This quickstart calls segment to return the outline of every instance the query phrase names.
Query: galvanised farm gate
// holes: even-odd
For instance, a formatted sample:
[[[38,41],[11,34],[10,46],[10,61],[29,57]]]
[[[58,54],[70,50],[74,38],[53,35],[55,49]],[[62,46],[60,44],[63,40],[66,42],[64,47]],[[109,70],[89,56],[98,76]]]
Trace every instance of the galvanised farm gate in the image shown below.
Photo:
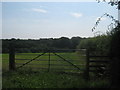
[[[92,72],[99,74],[97,75],[105,75],[107,72],[107,75],[109,70],[110,57],[108,56],[92,55],[91,56],[89,51],[85,49],[70,49],[50,50],[45,50],[40,53],[15,53],[15,48],[13,47],[10,48],[9,59],[9,70],[16,70],[22,68],[28,69],[27,68],[34,70],[45,71],[51,72],[50,71],[64,72],[79,73],[83,73],[83,71],[84,71],[86,79],[90,80],[89,79],[89,75],[91,71]]]
[[[85,66],[85,55],[79,56],[78,55],[81,50],[84,53],[85,53],[85,49],[82,50],[83,49],[78,50],[80,49],[63,49],[65,50],[61,49],[63,50],[46,50],[41,53],[13,53],[16,55],[10,55],[10,56],[15,58],[12,58],[16,60],[12,60],[10,61],[15,61],[13,65],[15,66],[12,66],[11,64],[10,69],[18,69],[23,67],[24,69],[24,67],[34,69],[34,70],[36,69],[40,69],[38,70],[42,69],[42,70],[44,69],[48,71],[52,70],[56,71],[60,70],[58,71],[68,71],[75,72],[73,71],[82,72],[80,71],[86,69],[84,68]]]

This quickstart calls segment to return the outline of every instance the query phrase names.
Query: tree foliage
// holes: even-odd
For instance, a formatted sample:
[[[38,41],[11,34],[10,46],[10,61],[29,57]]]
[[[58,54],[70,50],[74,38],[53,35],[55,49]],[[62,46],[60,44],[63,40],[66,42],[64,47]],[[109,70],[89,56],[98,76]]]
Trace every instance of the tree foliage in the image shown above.
[[[111,74],[112,86],[115,87],[119,87],[120,85],[120,80],[119,82],[120,78],[120,26],[117,26],[116,28],[112,30],[111,35],[112,36],[111,43],[111,54],[112,58],[111,65]]]
[[[28,40],[21,39],[3,39],[2,42],[2,52],[4,53],[8,53],[9,51],[9,47],[11,43],[11,40],[13,41],[14,40],[14,44],[16,49],[16,52],[41,52],[47,49],[76,49],[76,47],[79,43],[81,39],[81,37],[73,37],[70,39],[66,37],[63,37],[59,38],[53,38],[55,39],[51,38],[45,38],[34,40],[36,39],[26,39]]]
[[[120,80],[119,82],[120,78],[120,68],[119,70],[120,66],[120,52],[119,54],[120,50],[120,22],[118,19],[117,21],[117,26],[113,29],[112,30],[109,34],[111,36],[110,45],[110,53],[111,57],[112,57],[110,66],[111,66],[110,70],[111,74],[111,80],[112,84],[111,82],[111,87],[117,88],[115,87],[119,88],[120,84]],[[112,6],[117,5],[118,8],[116,9],[120,10],[120,1],[118,0],[109,0],[111,1],[107,3],[110,4]],[[102,0],[97,0],[99,2]],[[107,0],[103,0],[104,2]],[[92,31],[94,29],[93,27]]]
[[[78,46],[77,48],[82,49],[87,49],[91,52],[96,51],[96,52],[100,52],[101,54],[105,54],[105,55],[109,54],[110,50],[110,41],[111,37],[107,35],[100,35],[102,36],[98,36],[94,37],[81,40],[81,41]]]
[[[120,0],[109,0],[109,1],[108,4],[112,5],[110,6],[118,5],[119,1]],[[96,0],[98,3],[103,2],[101,1],[106,2],[108,1],[108,0]]]

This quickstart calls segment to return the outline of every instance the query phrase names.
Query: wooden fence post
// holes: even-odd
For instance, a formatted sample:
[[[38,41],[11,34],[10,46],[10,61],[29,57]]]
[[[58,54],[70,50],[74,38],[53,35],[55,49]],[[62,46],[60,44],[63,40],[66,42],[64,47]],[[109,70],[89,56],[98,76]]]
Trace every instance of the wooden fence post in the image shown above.
[[[50,70],[50,50],[49,52],[49,56],[48,67],[48,73]]]
[[[86,65],[85,78],[87,80],[89,80],[89,50],[86,50]]]
[[[9,48],[9,70],[15,70],[15,49],[13,41],[11,41]]]

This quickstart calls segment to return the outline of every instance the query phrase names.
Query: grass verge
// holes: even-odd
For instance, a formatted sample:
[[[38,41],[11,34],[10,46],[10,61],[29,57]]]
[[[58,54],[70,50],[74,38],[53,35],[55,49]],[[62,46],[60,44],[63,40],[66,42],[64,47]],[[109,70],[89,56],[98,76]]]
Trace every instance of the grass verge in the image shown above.
[[[49,72],[37,72],[29,70],[22,70],[22,69],[15,72],[11,72],[7,73],[4,74],[2,79],[3,83],[3,88],[108,88],[110,85],[108,81],[109,80],[103,79],[99,79],[88,81],[87,81],[83,78],[82,74],[80,75],[72,75],[64,73],[60,73],[59,71],[59,73]]]

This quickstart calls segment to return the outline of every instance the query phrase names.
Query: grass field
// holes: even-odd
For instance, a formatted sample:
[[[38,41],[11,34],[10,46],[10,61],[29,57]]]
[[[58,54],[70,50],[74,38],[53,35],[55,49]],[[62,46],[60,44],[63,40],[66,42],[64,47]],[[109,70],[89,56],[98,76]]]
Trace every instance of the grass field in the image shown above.
[[[41,56],[35,60],[31,62],[23,67],[21,68],[30,68],[34,70],[41,69],[43,70],[44,69],[48,70],[49,66],[49,62],[50,64],[50,70],[55,70],[70,71],[76,71],[76,69],[78,73],[78,69],[73,66],[69,63],[65,61],[59,57],[55,55],[52,52],[50,55],[50,62],[49,59],[49,53],[44,54],[46,55]],[[84,69],[85,67],[85,56],[79,56],[75,53],[56,53],[68,61],[72,63],[81,69]],[[22,54],[17,53],[15,57],[16,58],[15,63],[16,63],[16,67],[18,67],[34,58],[39,55],[43,53],[20,53]],[[3,67],[3,71],[4,71],[8,70],[8,66],[9,60],[8,61],[9,56],[8,54],[4,54],[2,55]]]
[[[49,55],[47,52],[46,54],[38,58],[36,59],[38,60],[33,61],[27,65],[26,65],[23,67],[14,72],[11,71],[3,74],[2,81],[3,88],[96,88],[103,87],[101,88],[108,87],[109,85],[108,80],[102,79],[104,80],[100,79],[92,80],[88,82],[83,78],[84,76],[83,71],[81,70],[81,71],[76,68],[68,63],[64,61],[60,58],[51,53],[50,56],[50,69],[48,73]],[[81,69],[83,69],[84,71],[85,67],[85,56],[79,55],[75,53],[56,53],[59,55],[63,57],[67,60],[68,60]],[[19,53],[14,57],[17,59],[32,59],[42,53],[23,53],[19,54]],[[8,61],[9,55],[7,54],[2,54],[2,66],[3,72],[4,72],[8,71],[8,67],[9,59]],[[16,68],[29,60],[16,60]],[[72,72],[71,74],[65,72]],[[79,73],[77,74],[73,74],[73,72],[75,73]]]

